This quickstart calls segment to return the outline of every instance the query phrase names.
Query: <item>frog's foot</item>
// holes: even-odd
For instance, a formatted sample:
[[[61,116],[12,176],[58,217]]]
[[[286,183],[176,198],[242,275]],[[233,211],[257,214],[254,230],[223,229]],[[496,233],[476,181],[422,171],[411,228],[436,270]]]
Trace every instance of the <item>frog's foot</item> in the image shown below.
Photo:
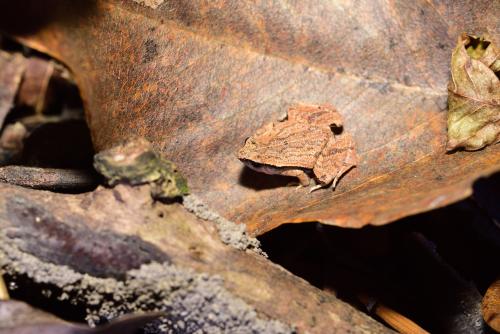
[[[352,167],[345,167],[340,169],[331,182],[331,186],[330,187],[332,190],[333,192],[336,188],[336,184],[337,186],[338,181],[343,175],[346,171],[350,169]]]
[[[333,190],[335,190],[337,183],[339,179],[342,175],[344,172],[344,170],[340,170],[335,176],[330,178],[326,179],[326,182],[318,182],[318,184],[310,188],[309,193],[313,193],[312,192],[322,188],[330,188]]]
[[[318,185],[313,186],[309,189],[309,193],[311,193],[317,190],[325,187],[326,186],[322,184],[318,184]]]
[[[333,181],[332,180],[331,189],[334,190],[335,190],[337,183],[340,177],[343,175],[344,171],[340,171],[335,177]]]
[[[298,180],[298,182],[291,182],[286,185],[288,186],[297,186],[297,189],[300,188],[304,187],[309,185],[311,180],[307,174],[302,170],[298,169],[289,169],[291,170],[286,170],[280,173],[281,175],[285,176],[296,177]]]
[[[299,180],[301,182],[296,183],[296,189],[299,189],[311,186],[315,186],[317,184],[314,179],[310,178],[309,179],[305,179]]]
[[[284,112],[278,117],[278,121],[281,122],[282,122],[288,119],[288,112],[286,111]]]
[[[309,193],[313,193],[312,192],[322,188],[326,185],[320,182],[314,178],[313,179],[312,177],[311,182],[309,189]]]

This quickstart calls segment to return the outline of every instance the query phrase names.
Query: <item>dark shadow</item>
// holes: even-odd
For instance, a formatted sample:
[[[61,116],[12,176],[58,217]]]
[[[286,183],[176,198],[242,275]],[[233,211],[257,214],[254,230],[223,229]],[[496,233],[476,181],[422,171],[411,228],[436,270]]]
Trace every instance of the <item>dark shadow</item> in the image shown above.
[[[76,305],[69,300],[58,300],[54,302],[54,298],[47,298],[47,295],[54,296],[61,296],[64,292],[62,289],[52,284],[35,282],[32,278],[25,274],[21,275],[17,274],[13,276],[5,273],[4,279],[9,288],[10,297],[15,300],[22,301],[29,304],[34,307],[56,315],[61,318],[68,321],[75,322],[85,323],[86,309],[86,305]]]
[[[270,175],[263,173],[258,172],[251,169],[245,166],[242,170],[239,177],[238,183],[245,187],[254,189],[255,190],[263,190],[291,186],[299,183],[297,178],[278,175]]]
[[[49,23],[57,21],[64,23],[78,24],[78,20],[85,18],[94,12],[96,8],[96,0],[74,0],[70,1],[66,0],[17,0],[15,1],[6,1],[2,3],[2,8],[0,11],[0,29],[10,34],[19,35],[24,35],[31,34],[42,28]]]
[[[430,332],[443,333],[467,332],[490,333],[485,329],[474,332],[469,316],[481,317],[476,307],[486,289],[500,273],[500,269],[497,265],[500,246],[491,235],[500,236],[500,228],[494,225],[491,218],[470,198],[450,206],[403,219],[386,226],[357,229],[347,229],[314,223],[286,224],[259,237],[262,247],[271,260],[322,289],[335,292],[336,296],[363,310],[367,311],[357,298],[358,293],[365,293],[411,319]],[[485,196],[487,202],[498,202],[498,175],[478,182],[485,188],[490,188]]]
[[[183,197],[179,196],[178,197],[172,198],[155,198],[155,201],[157,201],[161,203],[169,205],[172,204],[182,204],[183,202]],[[161,218],[163,218],[164,213],[163,212],[159,212],[158,215]]]
[[[488,177],[478,179],[473,185],[473,196],[475,200],[479,205],[482,209],[486,211],[488,215],[500,223],[500,173],[496,173]],[[499,228],[499,232],[497,235],[498,240],[500,240],[500,226]]]
[[[94,190],[103,181],[101,176],[94,170],[93,163],[94,150],[89,129],[85,119],[83,105],[78,88],[73,81],[62,75],[53,75],[50,79],[44,96],[43,113],[37,112],[33,106],[23,104],[23,101],[16,98],[14,105],[7,115],[0,134],[4,135],[7,128],[15,145],[0,148],[0,166],[32,167],[50,169],[75,170],[77,175],[81,175],[81,179],[74,184],[62,182],[45,186],[41,184],[34,188],[64,193],[80,193]],[[5,38],[1,35],[2,40],[1,47],[7,46],[7,50],[14,52],[22,52],[25,56],[46,59],[52,58],[20,44],[13,39]],[[38,175],[42,175],[44,171],[40,171]],[[13,178],[12,183],[17,184]],[[0,16],[6,14],[2,12]]]
[[[93,169],[93,158],[94,152],[88,127],[84,119],[79,120],[70,120],[43,124],[36,128],[26,140],[22,159],[23,165],[28,166],[51,168]]]

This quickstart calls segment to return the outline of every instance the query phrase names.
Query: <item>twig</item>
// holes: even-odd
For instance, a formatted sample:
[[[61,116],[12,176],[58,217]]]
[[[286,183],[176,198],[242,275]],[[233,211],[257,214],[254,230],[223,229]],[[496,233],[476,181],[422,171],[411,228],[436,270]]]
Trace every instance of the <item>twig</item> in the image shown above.
[[[10,297],[2,274],[0,274],[0,301],[10,300]]]
[[[396,311],[364,295],[357,296],[361,302],[366,306],[369,311],[375,314],[387,323],[387,324],[400,333],[405,334],[430,334],[414,322]]]
[[[90,172],[84,170],[66,169],[43,168],[19,166],[6,166],[0,168],[0,182],[3,182],[35,189],[54,190],[90,190],[97,185],[97,176]]]

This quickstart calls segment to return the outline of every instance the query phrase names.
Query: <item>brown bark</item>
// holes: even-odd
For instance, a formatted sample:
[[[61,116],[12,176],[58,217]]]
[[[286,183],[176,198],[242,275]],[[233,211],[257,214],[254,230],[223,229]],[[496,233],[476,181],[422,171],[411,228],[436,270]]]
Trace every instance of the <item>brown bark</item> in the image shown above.
[[[107,325],[95,328],[91,328],[83,325],[69,323],[62,320],[49,313],[44,312],[20,301],[8,300],[10,301],[0,301],[0,334],[25,334],[29,333],[46,334],[129,334],[136,333],[146,324],[151,321],[156,319],[163,314],[153,313],[141,315],[126,316],[114,321]]]
[[[147,185],[137,188],[118,186],[113,189],[100,188],[91,193],[79,195],[66,195],[26,189],[2,184],[0,190],[5,196],[0,196],[1,264],[10,274],[27,275],[34,281],[45,281],[65,291],[70,295],[78,291],[80,297],[94,288],[91,284],[76,289],[77,282],[88,278],[75,278],[76,273],[61,275],[65,272],[86,273],[94,277],[95,287],[104,281],[100,277],[116,280],[116,286],[121,286],[119,281],[127,281],[127,273],[143,264],[152,262],[165,263],[183,270],[220,276],[224,280],[217,300],[224,296],[224,303],[243,303],[257,312],[257,320],[262,327],[262,321],[279,320],[285,327],[294,326],[301,332],[319,333],[334,332],[361,332],[380,333],[390,331],[378,323],[338,299],[315,288],[259,255],[251,252],[243,252],[222,244],[212,223],[199,219],[178,204],[162,204],[151,199]],[[56,265],[41,275],[34,267],[49,263]],[[164,302],[160,299],[151,305],[134,305],[143,310],[156,307]],[[37,265],[25,263],[19,252],[30,258],[35,257]],[[216,318],[217,325],[224,327],[223,318]],[[97,292],[105,295],[117,287],[107,287],[107,292]],[[160,278],[166,282],[170,279],[166,274]],[[129,279],[129,289],[135,289]],[[140,283],[141,288],[148,283]]]
[[[7,183],[14,184],[35,189],[81,192],[91,190],[97,186],[99,179],[96,174],[84,170],[68,169],[43,168],[20,166],[6,166],[0,168],[0,181]]]

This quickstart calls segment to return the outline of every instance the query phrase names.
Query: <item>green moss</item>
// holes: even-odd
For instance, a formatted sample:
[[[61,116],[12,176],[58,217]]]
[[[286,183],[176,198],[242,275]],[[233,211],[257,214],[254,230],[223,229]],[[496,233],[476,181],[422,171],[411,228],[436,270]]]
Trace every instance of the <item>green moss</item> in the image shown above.
[[[478,59],[482,58],[486,50],[490,44],[490,42],[485,40],[483,37],[479,37],[469,36],[469,43],[466,45],[466,49],[468,56],[474,59]]]
[[[149,183],[152,186],[151,191],[153,197],[159,199],[169,199],[189,194],[189,190],[186,179],[181,175],[173,163],[154,152],[148,144],[142,140],[138,142],[132,142],[97,154],[94,158],[94,166],[96,170],[106,178],[109,185],[113,186],[119,183],[126,183],[132,185],[137,185]]]

